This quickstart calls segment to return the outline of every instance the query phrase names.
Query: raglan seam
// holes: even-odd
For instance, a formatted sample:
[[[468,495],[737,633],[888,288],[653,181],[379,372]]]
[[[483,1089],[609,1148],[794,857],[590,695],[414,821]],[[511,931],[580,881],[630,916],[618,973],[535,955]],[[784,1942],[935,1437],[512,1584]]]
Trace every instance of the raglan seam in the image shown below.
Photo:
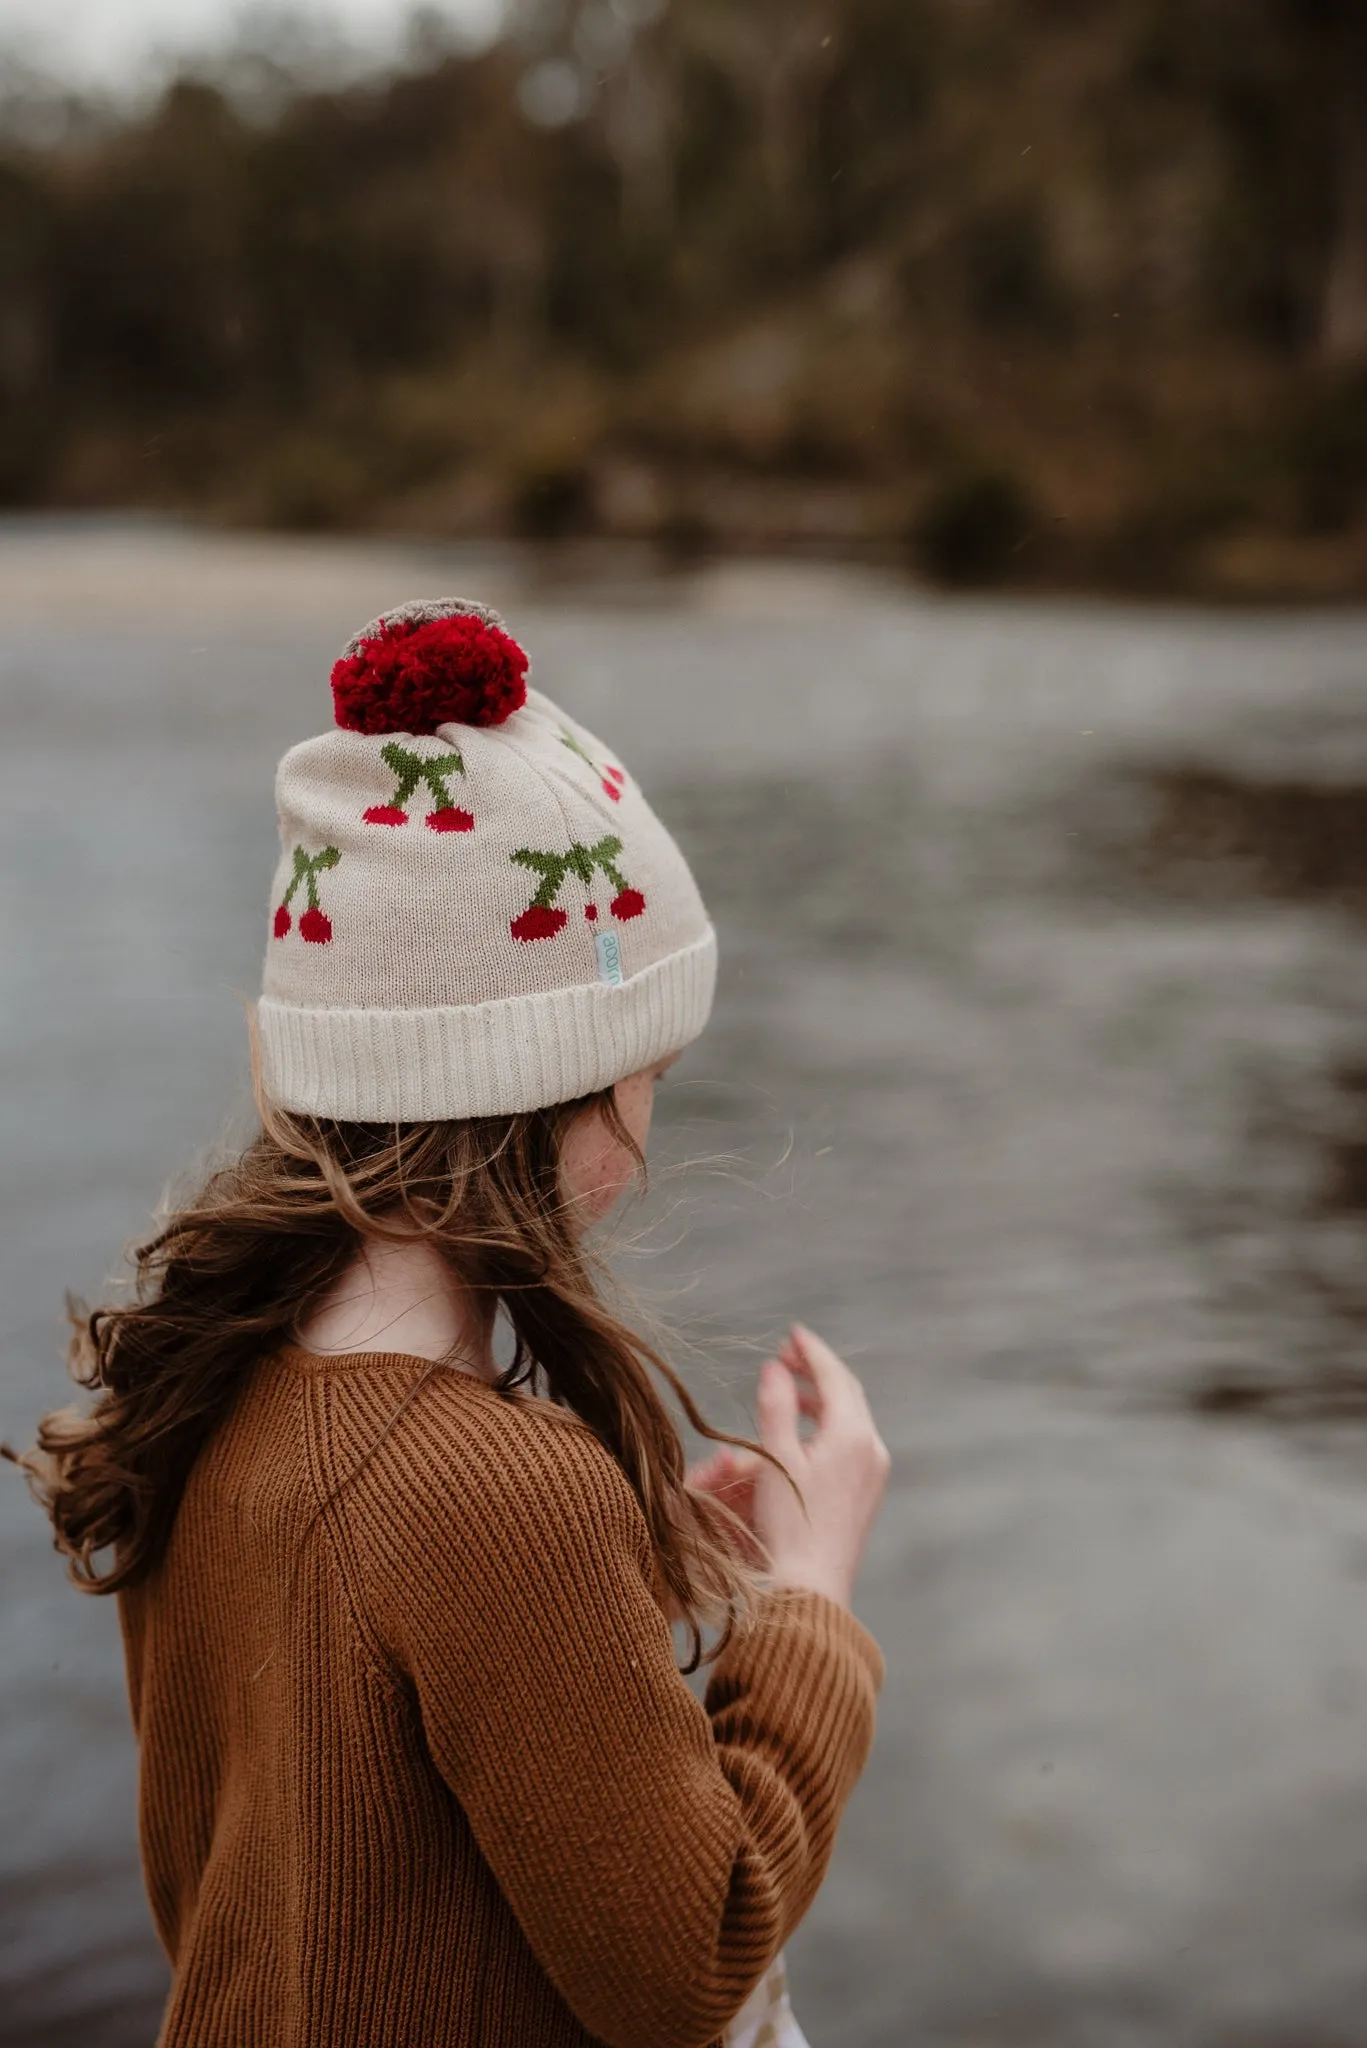
[[[403,1670],[371,1620],[354,1586],[338,1530],[349,1540],[352,1532],[335,1483],[330,1494],[319,1491],[319,1473],[328,1462],[324,1446],[330,1432],[318,1423],[312,1411],[315,1397],[326,1411],[331,1384],[321,1375],[316,1381],[305,1380],[303,1401],[305,1445],[305,1460],[337,1578],[360,1645],[373,1669],[400,1694],[404,1688]]]

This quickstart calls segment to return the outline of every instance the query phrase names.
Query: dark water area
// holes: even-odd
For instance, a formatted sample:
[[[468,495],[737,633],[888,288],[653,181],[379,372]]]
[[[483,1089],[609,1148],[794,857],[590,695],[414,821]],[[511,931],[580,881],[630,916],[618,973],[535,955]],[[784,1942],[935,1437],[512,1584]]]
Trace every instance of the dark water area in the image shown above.
[[[762,1349],[794,1314],[822,1328],[862,1372],[897,1463],[858,1601],[889,1656],[879,1742],[819,1901],[790,1949],[797,2008],[814,2048],[1355,2048],[1363,2037],[1367,1868],[1367,614],[1254,614],[931,600],[868,575],[740,563],[660,580],[627,558],[264,543],[134,527],[25,526],[0,533],[0,1140],[0,1434],[16,1440],[59,1399],[62,1288],[96,1289],[172,1174],[245,1111],[242,996],[255,986],[274,848],[270,771],[284,745],[326,723],[326,665],[357,622],[402,596],[457,587],[501,605],[532,652],[537,681],[620,749],[688,850],[718,922],[724,961],[716,1021],[663,1095],[647,1244],[622,1252],[628,1281],[675,1324],[685,1371],[715,1414],[739,1419]],[[164,1979],[136,1873],[134,1774],[113,1610],[67,1591],[23,1489],[0,1473],[0,2044],[150,2043]]]
[[[1354,759],[1362,744],[1362,724],[1349,715],[1343,723],[1327,718],[1310,736],[1321,757],[1321,775],[1278,775],[1256,760],[1243,773],[1200,760],[1159,762],[1128,778],[1145,811],[1141,831],[1122,804],[1119,833],[1098,832],[1093,841],[1112,886],[1168,904],[1224,904],[1236,913],[1260,902],[1303,906],[1331,913],[1350,941],[1367,933],[1367,765]],[[1294,1259],[1294,1246],[1339,1238],[1350,1255],[1335,1272],[1307,1257],[1297,1277],[1301,1286],[1319,1294],[1326,1348],[1313,1364],[1297,1354],[1283,1359],[1276,1373],[1240,1372],[1237,1366],[1198,1377],[1184,1390],[1195,1409],[1213,1416],[1258,1413],[1283,1424],[1367,1420],[1367,1374],[1359,1344],[1367,1322],[1367,1274],[1361,1273],[1353,1232],[1367,1216],[1367,1060],[1349,1055],[1325,1070],[1323,1108],[1316,1119],[1290,1109],[1282,1123],[1274,1101],[1249,1116],[1248,1140],[1289,1152],[1308,1147],[1315,1164],[1308,1166],[1300,1201],[1289,1205],[1282,1249]],[[1270,720],[1258,751],[1292,761],[1304,751]]]
[[[1367,783],[1354,779],[1335,784],[1241,777],[1207,765],[1157,767],[1146,779],[1155,812],[1145,840],[1132,850],[1137,868],[1181,893],[1239,894],[1321,904],[1367,916]]]

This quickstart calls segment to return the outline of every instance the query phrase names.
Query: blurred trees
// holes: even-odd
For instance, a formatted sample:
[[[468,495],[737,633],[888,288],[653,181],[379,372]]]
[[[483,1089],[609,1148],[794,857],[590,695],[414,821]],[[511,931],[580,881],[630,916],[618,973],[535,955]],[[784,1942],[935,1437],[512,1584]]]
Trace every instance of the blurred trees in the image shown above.
[[[211,72],[181,79],[145,117],[75,144],[0,148],[0,490],[10,504],[161,502],[274,521],[655,534],[674,543],[912,548],[938,574],[1241,589],[1353,589],[1367,576],[1367,11],[1354,0],[517,0],[503,41],[475,58],[440,53],[407,75],[249,104]]]

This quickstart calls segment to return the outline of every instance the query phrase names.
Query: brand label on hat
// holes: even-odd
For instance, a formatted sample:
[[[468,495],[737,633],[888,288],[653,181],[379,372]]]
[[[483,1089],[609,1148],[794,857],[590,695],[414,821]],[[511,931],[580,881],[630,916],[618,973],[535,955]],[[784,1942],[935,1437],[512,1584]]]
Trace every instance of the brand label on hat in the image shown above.
[[[613,928],[595,929],[594,940],[599,982],[612,986],[620,986],[624,979],[621,963],[620,946],[617,932]]]

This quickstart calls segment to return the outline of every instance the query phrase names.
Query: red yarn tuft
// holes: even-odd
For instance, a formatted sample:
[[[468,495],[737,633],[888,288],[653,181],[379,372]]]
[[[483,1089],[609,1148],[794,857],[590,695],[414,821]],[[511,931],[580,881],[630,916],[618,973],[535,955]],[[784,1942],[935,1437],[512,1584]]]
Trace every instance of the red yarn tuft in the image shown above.
[[[511,935],[519,941],[527,943],[556,936],[567,923],[567,912],[557,907],[534,905],[510,922]]]
[[[527,655],[509,635],[471,614],[458,614],[432,621],[387,623],[353,655],[341,657],[331,672],[336,722],[342,728],[373,735],[397,732],[428,735],[447,722],[486,727],[502,723],[526,702]]]

